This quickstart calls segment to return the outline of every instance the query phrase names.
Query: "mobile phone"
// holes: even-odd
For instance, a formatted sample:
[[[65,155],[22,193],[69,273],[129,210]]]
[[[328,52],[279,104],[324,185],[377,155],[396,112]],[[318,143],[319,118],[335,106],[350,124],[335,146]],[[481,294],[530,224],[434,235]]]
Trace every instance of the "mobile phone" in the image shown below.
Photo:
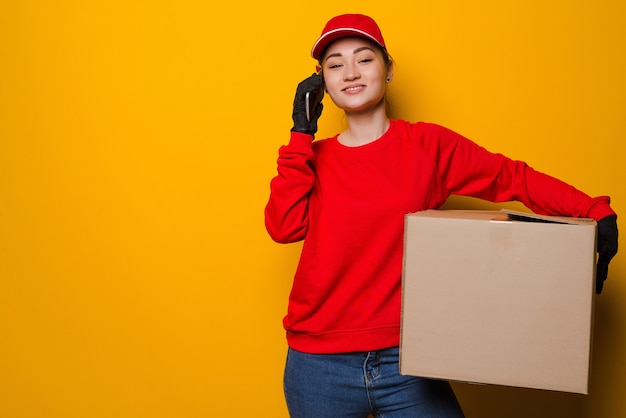
[[[310,122],[314,115],[317,105],[322,101],[324,94],[323,87],[306,93],[305,104],[307,119]]]

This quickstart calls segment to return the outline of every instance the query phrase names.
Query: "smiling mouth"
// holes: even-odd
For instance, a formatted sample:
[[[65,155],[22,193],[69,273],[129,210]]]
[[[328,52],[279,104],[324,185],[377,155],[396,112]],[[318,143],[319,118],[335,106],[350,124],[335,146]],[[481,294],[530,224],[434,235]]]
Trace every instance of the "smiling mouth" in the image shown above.
[[[360,90],[364,88],[366,86],[362,85],[358,85],[360,86],[351,86],[344,89],[343,90],[343,91],[348,92],[352,92]]]

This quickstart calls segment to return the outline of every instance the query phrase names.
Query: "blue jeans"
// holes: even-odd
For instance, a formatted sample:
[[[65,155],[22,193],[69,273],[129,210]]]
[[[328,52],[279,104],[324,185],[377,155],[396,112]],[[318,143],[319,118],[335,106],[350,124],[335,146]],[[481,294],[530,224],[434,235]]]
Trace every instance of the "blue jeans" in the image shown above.
[[[380,418],[463,418],[463,413],[450,385],[447,381],[400,375],[399,370],[399,348],[395,347],[378,351],[340,354],[305,354],[289,348],[284,377],[284,388],[287,405],[291,418],[365,418],[369,415]]]

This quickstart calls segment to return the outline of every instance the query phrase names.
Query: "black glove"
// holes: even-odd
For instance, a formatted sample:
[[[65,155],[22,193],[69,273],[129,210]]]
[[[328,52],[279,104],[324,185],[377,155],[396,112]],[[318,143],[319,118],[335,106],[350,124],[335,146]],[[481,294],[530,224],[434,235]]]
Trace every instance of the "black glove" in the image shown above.
[[[306,133],[314,136],[317,131],[317,122],[322,113],[323,105],[321,102],[324,94],[323,82],[321,76],[317,74],[313,74],[298,85],[294,100],[292,117],[294,125],[290,131]],[[309,92],[309,107],[311,115],[307,115],[307,92]]]
[[[618,250],[618,242],[617,215],[610,215],[600,219],[597,223],[598,229],[597,248],[598,256],[596,276],[596,294],[600,294],[602,292],[603,286],[608,274],[608,266],[610,261],[616,254]]]

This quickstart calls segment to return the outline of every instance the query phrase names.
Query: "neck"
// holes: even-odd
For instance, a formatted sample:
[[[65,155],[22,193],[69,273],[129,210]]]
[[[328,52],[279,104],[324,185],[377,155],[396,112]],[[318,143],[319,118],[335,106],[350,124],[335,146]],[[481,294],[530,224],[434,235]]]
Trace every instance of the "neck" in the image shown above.
[[[367,112],[361,113],[358,112],[352,113],[345,112],[349,127],[338,138],[341,143],[347,146],[360,146],[374,141],[381,137],[387,130],[390,124],[383,101],[377,108]]]

